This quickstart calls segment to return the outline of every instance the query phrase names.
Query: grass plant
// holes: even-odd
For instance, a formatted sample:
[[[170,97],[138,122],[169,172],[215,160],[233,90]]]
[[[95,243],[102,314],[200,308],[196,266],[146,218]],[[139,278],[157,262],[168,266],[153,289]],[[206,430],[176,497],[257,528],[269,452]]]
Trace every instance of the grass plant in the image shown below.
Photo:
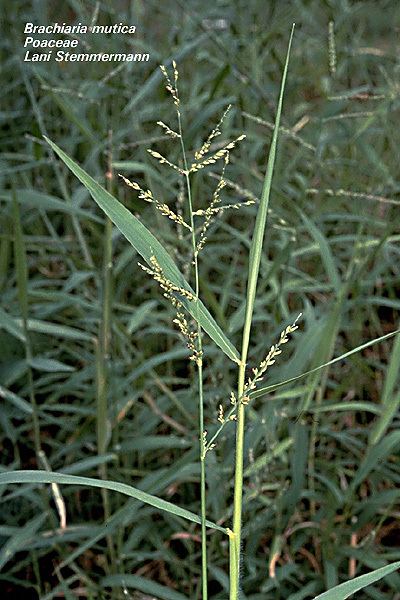
[[[13,124],[2,137],[5,174],[17,179],[1,190],[0,282],[3,295],[0,322],[3,361],[0,365],[4,462],[0,476],[4,520],[0,530],[0,590],[43,600],[59,597],[156,599],[343,600],[358,592],[373,600],[396,599],[400,585],[396,519],[398,515],[398,316],[398,228],[394,114],[398,107],[393,49],[377,42],[390,36],[391,20],[368,1],[362,11],[346,4],[326,14],[318,3],[299,2],[289,7],[268,6],[268,35],[259,28],[262,2],[232,7],[239,30],[231,34],[228,15],[207,4],[205,21],[189,4],[169,61],[166,47],[152,49],[165,66],[133,73],[119,68],[81,77],[80,66],[68,67],[66,88],[54,71],[7,62],[6,73],[19,73],[5,88],[6,110]],[[95,10],[70,2],[77,19],[116,21],[115,7],[101,3]],[[148,9],[121,5],[118,19],[149,19]],[[289,18],[300,22],[285,54]],[[14,87],[24,91],[19,112],[14,109]],[[153,15],[168,20],[164,7],[154,5]],[[51,9],[43,2],[41,19],[51,19]],[[324,53],[314,42],[323,31]],[[192,56],[198,56],[198,70],[192,71]],[[23,131],[26,146],[18,146]]]

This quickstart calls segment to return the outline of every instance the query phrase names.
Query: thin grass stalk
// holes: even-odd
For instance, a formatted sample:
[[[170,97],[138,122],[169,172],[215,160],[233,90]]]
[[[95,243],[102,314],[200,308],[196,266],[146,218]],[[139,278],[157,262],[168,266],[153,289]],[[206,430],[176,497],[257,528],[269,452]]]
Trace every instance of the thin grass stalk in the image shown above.
[[[268,160],[261,200],[257,214],[253,237],[250,251],[245,318],[243,330],[241,358],[238,374],[238,400],[239,404],[237,414],[235,468],[234,489],[233,524],[234,542],[237,548],[235,553],[237,564],[233,572],[233,579],[230,583],[230,600],[238,600],[240,592],[240,557],[242,522],[243,467],[245,414],[245,405],[242,401],[244,391],[246,367],[257,284],[266,223],[271,186],[276,153],[277,140],[290,52],[294,29],[293,25],[289,41],[285,65],[281,85],[274,130]]]
[[[10,254],[11,246],[9,239],[2,239],[0,242],[0,290],[2,290],[5,285],[7,281],[7,274]],[[3,225],[5,230],[9,229],[8,228],[8,217],[4,215],[3,218]]]
[[[227,532],[229,539],[229,571],[230,589],[230,593],[238,594],[238,590],[233,587],[238,583],[239,579],[237,571],[238,565],[237,547],[235,535],[228,527]]]
[[[34,388],[32,369],[30,363],[33,358],[27,322],[28,322],[28,272],[25,243],[22,230],[20,212],[15,190],[13,190],[13,209],[14,231],[14,252],[19,303],[22,317],[22,325],[25,338],[25,355],[27,363],[27,372],[29,393],[32,410],[33,435],[36,459],[38,467],[40,463],[41,442],[38,410]]]
[[[29,313],[28,296],[28,269],[25,243],[21,221],[20,211],[15,189],[13,189],[12,193],[14,236],[14,253],[18,293],[18,297],[22,318],[22,324],[25,340],[25,356],[27,363],[27,374],[30,403],[32,408],[32,418],[34,449],[37,466],[39,469],[42,453],[40,423],[38,409],[35,392],[32,368],[30,362],[33,357],[32,349],[28,324]],[[43,489],[41,495],[42,501],[48,512],[50,521],[54,528],[57,526],[50,505],[48,496]]]
[[[202,599],[207,600],[208,596],[207,579],[207,557],[206,534],[206,489],[205,460],[206,452],[204,434],[204,408],[203,385],[202,346],[202,334],[200,324],[197,316],[196,322],[197,330],[197,346],[199,357],[196,361],[198,376],[199,412],[199,434],[200,456],[200,487],[201,509],[201,545]],[[190,224],[191,228],[191,237],[193,260],[195,283],[194,288],[197,307],[198,312],[199,288],[199,275],[196,239],[190,178],[185,146],[183,138],[183,134],[180,110],[177,107],[178,126],[185,173],[185,179],[187,191]]]
[[[97,395],[97,447],[99,456],[106,453],[109,435],[108,400],[109,379],[108,364],[110,353],[111,329],[112,299],[112,221],[106,216],[103,247],[102,290],[102,311],[99,332],[99,337],[96,350],[97,375],[96,379]],[[111,515],[108,490],[102,488],[102,495],[104,519],[108,520]],[[106,184],[108,191],[112,192],[112,172],[111,137],[110,133],[110,144]],[[113,571],[116,572],[116,558],[114,544],[112,538],[108,535],[107,542]],[[106,462],[99,466],[99,476],[104,480],[108,479],[108,472]]]

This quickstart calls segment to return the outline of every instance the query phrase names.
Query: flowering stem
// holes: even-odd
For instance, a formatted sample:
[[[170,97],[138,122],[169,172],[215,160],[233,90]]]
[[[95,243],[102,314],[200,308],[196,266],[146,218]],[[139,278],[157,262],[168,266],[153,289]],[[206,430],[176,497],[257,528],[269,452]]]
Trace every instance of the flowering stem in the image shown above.
[[[241,361],[238,374],[238,403],[236,437],[235,473],[234,482],[233,532],[235,548],[236,566],[233,579],[230,583],[230,600],[238,600],[240,591],[239,586],[241,536],[242,518],[243,465],[245,411],[245,403],[242,398],[245,387],[245,372],[249,346],[256,291],[268,210],[269,200],[276,153],[277,141],[283,101],[283,97],[294,27],[293,25],[289,41],[288,48],[281,86],[273,135],[268,160],[261,199],[258,209],[250,250],[246,300],[246,310],[243,331]]]
[[[196,321],[197,329],[197,344],[198,356],[196,361],[198,372],[199,414],[199,431],[200,453],[200,487],[201,509],[201,552],[202,574],[202,599],[207,600],[208,596],[207,583],[207,558],[206,535],[206,492],[205,465],[206,445],[204,435],[204,409],[203,386],[202,345],[201,328],[197,317]],[[184,165],[189,211],[189,215],[191,230],[191,236],[193,259],[195,282],[195,298],[198,314],[199,288],[199,275],[197,250],[194,221],[190,180],[185,148],[182,131],[181,115],[178,105],[177,110],[179,133]]]

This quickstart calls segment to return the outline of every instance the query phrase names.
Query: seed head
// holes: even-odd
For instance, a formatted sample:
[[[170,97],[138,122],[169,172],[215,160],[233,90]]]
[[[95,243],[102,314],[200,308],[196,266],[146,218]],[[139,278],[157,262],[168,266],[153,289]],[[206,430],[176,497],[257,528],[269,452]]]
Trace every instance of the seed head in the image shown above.
[[[301,316],[301,312],[292,324],[288,326],[281,332],[279,340],[276,344],[272,345],[267,355],[258,367],[252,369],[253,377],[249,377],[244,387],[243,395],[241,399],[242,404],[248,404],[250,400],[249,393],[256,389],[257,385],[263,378],[268,368],[274,364],[276,357],[283,353],[279,346],[286,344],[289,340],[288,336],[298,329],[297,321]]]
[[[222,124],[225,119],[231,108],[231,105],[228,105],[227,109],[226,109],[216,127],[212,130],[210,134],[199,150],[195,152],[195,156],[196,160],[200,160],[209,150],[213,139],[222,134],[220,129]]]
[[[150,262],[152,269],[140,263],[138,263],[142,270],[152,276],[155,281],[159,283],[160,287],[166,292],[165,296],[170,300],[174,298],[173,294],[176,294],[185,298],[190,301],[196,301],[196,296],[191,292],[182,287],[178,286],[168,279],[164,274],[163,270],[159,264],[155,256],[153,254],[150,258]],[[181,304],[178,299],[178,303],[181,307]]]

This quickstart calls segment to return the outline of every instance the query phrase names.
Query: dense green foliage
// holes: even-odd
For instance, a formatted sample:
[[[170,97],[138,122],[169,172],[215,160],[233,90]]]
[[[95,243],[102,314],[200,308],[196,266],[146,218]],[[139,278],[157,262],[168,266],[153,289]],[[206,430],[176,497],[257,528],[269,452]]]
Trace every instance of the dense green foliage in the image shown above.
[[[37,469],[120,482],[199,514],[199,474],[195,368],[173,322],[174,312],[153,281],[138,266],[139,256],[93,202],[84,187],[55,156],[42,136],[48,136],[121,201],[158,237],[188,279],[190,237],[124,185],[116,173],[132,179],[177,210],[177,174],[162,167],[145,150],[151,146],[175,163],[181,149],[156,126],[158,120],[174,124],[175,116],[157,65],[177,59],[185,141],[189,151],[199,148],[230,102],[233,106],[217,144],[247,135],[232,153],[226,176],[231,183],[221,192],[222,205],[260,197],[291,22],[298,23],[293,44],[257,294],[248,365],[256,368],[283,329],[302,312],[299,330],[268,372],[265,386],[296,376],[398,327],[399,256],[398,107],[397,2],[299,1],[167,2],[100,2],[99,23],[135,23],[134,48],[151,54],[149,63],[39,64],[35,67],[20,62],[24,22],[90,22],[96,2],[71,0],[61,3],[4,0],[1,7],[6,34],[1,36],[3,59],[2,87],[0,281],[0,373],[2,470]],[[243,591],[247,600],[307,600],[354,575],[360,575],[399,559],[399,433],[398,428],[400,337],[372,345],[338,363],[265,394],[255,394],[248,406],[244,470]],[[28,485],[1,487],[0,591],[19,598],[75,598],[195,599],[200,589],[199,525],[111,491],[103,492],[73,483],[58,488]],[[249,247],[257,210],[255,204],[222,212],[211,227],[199,261],[201,298],[227,338],[239,349],[244,318]],[[232,510],[235,423],[226,425],[214,450],[207,454],[207,515],[211,522],[230,527]],[[219,403],[227,407],[236,376],[235,364],[206,335],[204,339],[205,419],[209,438],[216,429]],[[227,600],[228,538],[220,531],[209,530],[210,598]],[[221,167],[213,164],[193,177],[194,210],[208,207]],[[365,589],[358,597],[376,600],[399,599],[400,575],[393,573]],[[126,36],[92,37],[93,52],[129,50]],[[60,529],[60,506],[66,506],[66,530]]]

